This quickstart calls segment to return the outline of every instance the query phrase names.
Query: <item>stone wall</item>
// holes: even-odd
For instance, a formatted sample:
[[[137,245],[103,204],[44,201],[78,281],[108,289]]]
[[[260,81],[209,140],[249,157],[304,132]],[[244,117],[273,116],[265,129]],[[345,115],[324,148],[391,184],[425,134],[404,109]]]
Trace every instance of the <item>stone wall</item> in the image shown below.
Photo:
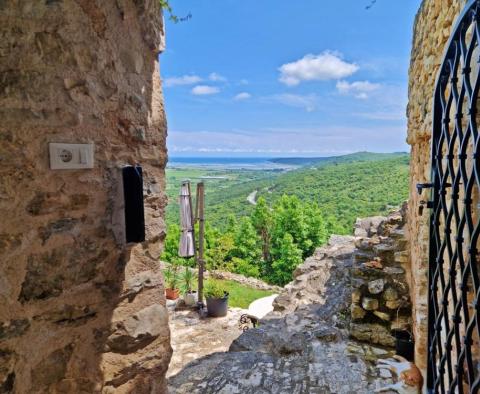
[[[274,301],[274,311],[271,316],[283,316],[296,312],[315,309],[315,313],[318,318],[344,331],[346,335],[359,341],[390,347],[395,345],[393,330],[405,330],[411,332],[411,304],[409,294],[409,273],[408,244],[405,232],[405,224],[407,213],[405,204],[401,210],[393,212],[387,217],[373,217],[357,220],[354,236],[332,236],[326,246],[317,249],[314,255],[308,259],[295,270],[293,282],[289,283]]]
[[[363,219],[358,219],[355,225],[355,258],[351,274],[351,285],[352,297],[351,312],[352,322],[350,326],[351,336],[359,340],[386,346],[395,346],[393,334],[397,331],[403,331],[412,332],[411,311],[408,280],[410,272],[410,262],[408,256],[408,245],[405,233],[406,203],[400,211],[392,213],[387,217],[375,217]]]
[[[417,213],[421,200],[426,198],[426,192],[420,197],[416,191],[416,184],[430,181],[430,141],[432,126],[432,114],[434,85],[442,59],[445,46],[448,40],[456,18],[465,4],[465,0],[424,0],[416,17],[411,58],[409,90],[408,119],[408,142],[411,146],[411,168],[408,228],[411,242],[411,248],[412,276],[411,296],[413,304],[414,326],[414,331],[416,342],[416,363],[421,369],[426,368],[427,342],[427,329],[428,247],[429,230],[428,225],[428,209],[421,216]]]
[[[36,1],[14,0],[0,3],[0,365],[0,393],[127,393],[164,392],[164,377],[171,354],[162,278],[158,262],[164,231],[163,215],[166,202],[164,180],[166,127],[159,73],[158,55],[164,43],[162,15],[158,0],[58,0]],[[123,215],[118,194],[121,166],[136,163],[143,165],[147,240],[143,244],[126,247],[116,220]],[[91,170],[49,170],[48,142],[95,143],[95,167]]]

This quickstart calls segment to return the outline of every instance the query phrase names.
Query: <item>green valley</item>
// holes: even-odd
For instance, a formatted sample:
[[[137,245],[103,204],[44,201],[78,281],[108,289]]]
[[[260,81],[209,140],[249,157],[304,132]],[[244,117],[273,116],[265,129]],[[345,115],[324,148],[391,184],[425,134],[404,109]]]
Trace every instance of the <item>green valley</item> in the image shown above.
[[[178,192],[182,180],[189,179],[194,184],[201,180],[205,182],[206,192],[207,248],[207,264],[212,269],[223,269],[263,279],[281,285],[288,282],[295,267],[317,247],[326,242],[331,234],[351,234],[356,218],[384,214],[408,198],[409,155],[405,153],[379,154],[362,152],[344,156],[324,158],[274,159],[270,161],[287,166],[282,169],[278,168],[242,169],[201,166],[167,168],[167,192],[170,203],[167,210],[167,223],[169,227],[165,252],[163,258],[168,261],[179,261],[175,257],[179,231],[178,224]]]

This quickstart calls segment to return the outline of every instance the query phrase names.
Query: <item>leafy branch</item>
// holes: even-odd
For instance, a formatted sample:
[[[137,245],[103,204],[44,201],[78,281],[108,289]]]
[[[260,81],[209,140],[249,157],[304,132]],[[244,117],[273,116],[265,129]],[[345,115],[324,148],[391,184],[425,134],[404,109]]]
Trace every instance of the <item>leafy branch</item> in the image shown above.
[[[178,15],[174,14],[173,9],[169,2],[169,0],[159,0],[161,7],[169,13],[169,19],[173,22],[175,23],[182,22],[186,21],[192,18],[192,14],[190,13],[188,14],[184,17],[179,17]]]

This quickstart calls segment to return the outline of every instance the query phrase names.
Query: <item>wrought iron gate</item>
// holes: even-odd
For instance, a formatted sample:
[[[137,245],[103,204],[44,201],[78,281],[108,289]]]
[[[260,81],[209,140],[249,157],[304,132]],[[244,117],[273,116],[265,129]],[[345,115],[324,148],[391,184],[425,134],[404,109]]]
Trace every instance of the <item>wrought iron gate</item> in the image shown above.
[[[460,16],[449,41],[437,81],[434,96],[432,147],[431,155],[432,179],[430,184],[419,185],[420,190],[425,187],[432,188],[431,199],[427,206],[432,209],[430,219],[430,245],[429,260],[428,373],[427,386],[430,393],[478,393],[480,385],[480,299],[479,260],[480,212],[479,208],[480,174],[480,136],[478,130],[478,98],[480,87],[480,0],[470,0]]]

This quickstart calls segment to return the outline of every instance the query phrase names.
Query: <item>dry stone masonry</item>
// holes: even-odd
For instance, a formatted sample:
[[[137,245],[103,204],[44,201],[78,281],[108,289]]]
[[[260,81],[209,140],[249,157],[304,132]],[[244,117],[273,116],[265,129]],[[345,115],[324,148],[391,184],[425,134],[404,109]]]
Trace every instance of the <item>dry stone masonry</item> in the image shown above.
[[[407,277],[410,265],[404,228],[406,216],[406,205],[401,211],[393,213],[386,218],[378,217],[357,220],[355,227],[355,242],[356,250],[354,254],[355,260],[351,273],[352,297],[351,312],[352,322],[350,328],[352,336],[356,339],[393,347],[395,341],[392,332],[399,331],[411,332],[411,307]]]
[[[158,261],[164,235],[166,127],[159,73],[158,55],[164,44],[162,12],[158,0],[61,0],[31,1],[0,1],[0,343],[0,393],[163,393],[165,388],[164,377],[171,353],[162,279]],[[119,196],[120,167],[136,163],[143,165],[146,227],[146,242],[126,247],[119,224],[123,214]],[[49,142],[95,143],[94,169],[89,170],[49,170],[48,146]]]

